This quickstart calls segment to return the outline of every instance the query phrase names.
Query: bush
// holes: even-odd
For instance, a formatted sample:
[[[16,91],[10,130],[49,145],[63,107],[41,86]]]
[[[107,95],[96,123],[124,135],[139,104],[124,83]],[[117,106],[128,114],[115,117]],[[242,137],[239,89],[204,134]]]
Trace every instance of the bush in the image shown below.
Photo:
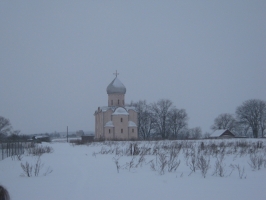
[[[263,155],[258,154],[254,153],[252,154],[250,154],[250,161],[247,163],[250,165],[253,170],[260,170],[264,162],[264,159]]]
[[[53,153],[53,151],[54,151],[52,147],[48,146],[43,146],[37,145],[33,143],[31,146],[26,149],[28,154],[31,155],[36,156],[40,156],[45,153]]]
[[[205,178],[207,173],[210,168],[210,158],[207,156],[201,155],[197,157],[197,164],[196,164],[198,169],[200,170],[203,177]]]
[[[24,165],[21,161],[21,167],[23,171],[23,174],[22,172],[21,176],[32,177],[33,175],[35,176],[39,176],[40,171],[43,167],[44,165],[41,161],[40,157],[38,157],[35,164],[30,164],[26,161]],[[51,173],[52,172],[52,168],[51,170],[49,166],[46,171],[43,175],[46,176],[46,175]]]

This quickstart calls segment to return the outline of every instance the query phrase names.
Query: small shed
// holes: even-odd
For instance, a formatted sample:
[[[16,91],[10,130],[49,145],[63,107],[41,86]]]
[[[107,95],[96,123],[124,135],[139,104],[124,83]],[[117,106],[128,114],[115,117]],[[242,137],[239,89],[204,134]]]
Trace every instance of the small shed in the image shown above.
[[[51,142],[51,140],[49,136],[33,136],[32,139],[32,141],[39,143],[46,142]]]
[[[217,130],[212,133],[209,138],[222,138],[220,139],[225,138],[223,139],[228,138],[234,138],[235,136],[232,132],[226,129],[219,129],[221,130]]]
[[[83,135],[82,137],[81,135],[82,140],[82,144],[83,143],[93,142],[94,140],[94,135]]]

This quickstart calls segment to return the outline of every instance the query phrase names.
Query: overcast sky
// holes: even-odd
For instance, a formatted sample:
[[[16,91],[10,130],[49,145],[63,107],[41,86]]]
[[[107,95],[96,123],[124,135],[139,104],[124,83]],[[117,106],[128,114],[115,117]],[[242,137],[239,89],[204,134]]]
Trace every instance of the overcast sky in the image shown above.
[[[230,1],[189,1],[185,1],[0,1],[0,115],[10,120],[14,129],[26,134],[60,131],[66,131],[67,125],[70,131],[85,130],[94,130],[95,119],[93,115],[98,106],[107,106],[107,98],[106,87],[116,77],[112,74],[118,69],[120,81],[127,87],[126,102],[144,100],[150,103],[163,99],[170,99],[176,107],[185,109],[189,115],[189,128],[200,126],[204,132],[209,131],[215,117],[222,113],[234,113],[237,106],[241,105],[246,99],[256,99],[266,100],[266,1]]]

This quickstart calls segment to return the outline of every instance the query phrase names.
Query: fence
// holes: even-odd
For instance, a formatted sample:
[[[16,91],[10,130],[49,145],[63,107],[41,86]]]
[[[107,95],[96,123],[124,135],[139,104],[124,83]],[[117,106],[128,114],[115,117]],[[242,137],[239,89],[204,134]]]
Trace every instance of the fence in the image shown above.
[[[8,142],[6,143],[0,143],[0,160],[2,160],[8,157],[16,155],[23,154],[24,152],[25,147],[26,147],[28,142]]]

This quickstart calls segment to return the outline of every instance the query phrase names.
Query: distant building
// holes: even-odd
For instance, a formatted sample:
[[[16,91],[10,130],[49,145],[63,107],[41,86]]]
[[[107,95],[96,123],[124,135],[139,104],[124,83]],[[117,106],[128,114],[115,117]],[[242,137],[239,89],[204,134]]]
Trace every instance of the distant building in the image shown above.
[[[92,135],[85,135],[81,136],[82,141],[81,139],[82,143],[87,143],[95,141],[94,140],[94,136]]]
[[[33,136],[31,140],[32,141],[39,143],[46,142],[51,142],[51,140],[49,136]]]
[[[126,88],[117,77],[118,73],[115,73],[116,76],[114,80],[109,84],[107,88],[108,100],[108,106],[98,107],[94,114],[95,118],[95,139],[106,139],[104,140],[112,139],[125,140],[136,139],[138,138],[137,119],[137,113],[135,107],[125,106],[125,98]]]
[[[228,138],[234,138],[235,136],[233,133],[228,130],[224,129],[219,129],[221,130],[217,130],[212,133],[209,138],[225,138],[223,139]]]
[[[82,130],[78,130],[80,131],[76,131],[76,136],[79,137],[83,136],[84,135],[84,131]]]

